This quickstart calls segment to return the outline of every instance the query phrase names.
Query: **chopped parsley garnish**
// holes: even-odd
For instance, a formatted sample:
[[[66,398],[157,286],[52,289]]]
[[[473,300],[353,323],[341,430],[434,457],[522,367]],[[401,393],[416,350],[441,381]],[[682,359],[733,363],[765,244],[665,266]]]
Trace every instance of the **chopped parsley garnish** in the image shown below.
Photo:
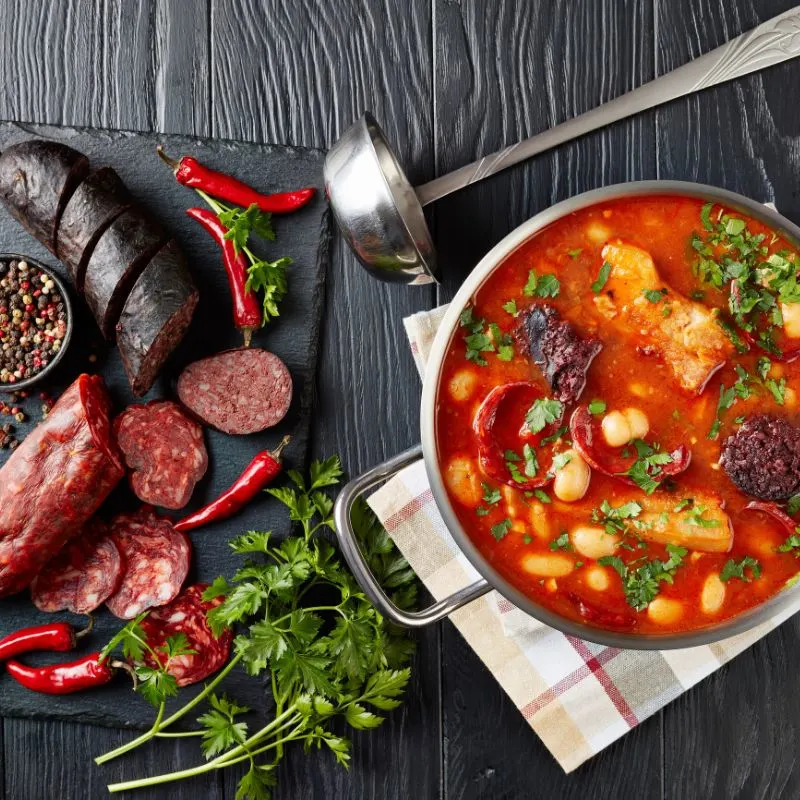
[[[535,489],[533,493],[536,498],[541,502],[547,504],[552,503],[551,499],[544,490],[540,489]]]
[[[686,524],[693,526],[705,528],[710,528],[719,527],[721,523],[718,519],[709,519],[703,517],[704,512],[707,510],[705,506],[699,505],[693,505],[691,509],[686,512]]]
[[[592,521],[603,525],[607,534],[620,534],[626,532],[626,520],[634,519],[639,516],[642,510],[642,506],[637,501],[630,501],[618,507],[613,507],[607,500],[603,500],[600,507],[593,510],[591,517]]]
[[[518,312],[516,302],[513,298],[502,305],[503,310],[515,317],[517,316]]]
[[[594,399],[588,404],[588,409],[591,414],[596,416],[602,414],[606,411],[607,406],[605,402],[599,399]]]
[[[788,537],[785,542],[776,548],[776,551],[781,553],[792,552],[796,557],[800,557],[800,533],[796,532]]]
[[[793,515],[800,511],[800,494],[796,494],[789,498],[787,505],[787,514]]]
[[[798,263],[794,254],[785,250],[769,254],[769,247],[777,241],[775,237],[767,244],[765,234],[756,234],[749,231],[745,220],[719,211],[715,216],[707,204],[701,213],[704,235],[693,234],[690,243],[697,255],[693,268],[696,276],[702,281],[718,289],[728,286],[728,309],[738,329],[749,333],[760,348],[780,356],[780,349],[773,339],[773,328],[783,324],[779,303],[800,302],[800,285],[798,281]],[[739,351],[746,349],[731,335],[732,329],[724,328]]]
[[[475,510],[476,516],[482,517],[487,516],[490,512],[486,507],[478,505]]]
[[[651,303],[656,304],[660,302],[667,294],[667,289],[663,288],[662,289],[654,290],[649,289],[643,290],[643,294],[647,300]]]
[[[652,494],[660,484],[656,479],[661,473],[664,465],[672,463],[673,459],[670,454],[658,452],[658,445],[652,446],[640,439],[636,439],[633,443],[637,453],[637,460],[623,474],[631,478],[638,487],[647,494]]]
[[[486,483],[482,483],[483,496],[482,499],[488,505],[493,505],[498,503],[501,499],[501,493],[499,489],[491,486]]]
[[[498,541],[502,540],[508,533],[512,527],[512,523],[510,519],[506,518],[491,527],[491,535]]]
[[[764,384],[771,394],[773,398],[778,405],[784,405],[786,385],[786,381],[785,377],[781,377],[778,381],[771,379],[764,380]]]
[[[574,259],[578,258],[583,251],[583,248],[575,248],[577,249],[568,250],[567,253],[570,257],[570,258]]]
[[[761,573],[761,567],[758,560],[750,556],[745,556],[739,562],[729,559],[725,564],[720,574],[720,580],[726,582],[734,578],[737,578],[745,582],[750,582],[760,577]],[[744,571],[749,568],[751,575],[749,577]]]
[[[605,556],[598,559],[598,563],[605,566],[611,566],[621,577],[626,600],[635,610],[640,611],[644,610],[660,592],[660,584],[663,582],[671,584],[677,569],[682,563],[683,557],[687,555],[688,549],[679,546],[668,544],[666,549],[670,557],[666,562],[659,559],[646,560],[638,566],[634,568],[635,561],[630,565],[626,564],[619,556]]]
[[[679,513],[687,508],[692,507],[694,503],[694,498],[684,498],[674,507],[673,511],[676,513]]]
[[[460,314],[459,321],[462,328],[469,332],[463,337],[466,345],[465,357],[470,361],[480,366],[486,366],[487,362],[482,354],[488,352],[494,352],[495,348],[492,338],[485,330],[485,319],[475,320],[472,307],[468,306]]]
[[[526,413],[525,423],[529,431],[534,434],[538,433],[543,430],[546,426],[559,420],[563,412],[563,404],[557,400],[545,398],[538,398],[529,409]]]
[[[523,294],[527,297],[553,298],[557,297],[560,291],[560,282],[553,274],[547,273],[537,276],[536,270],[532,269],[529,272],[528,279],[523,289]]]
[[[530,478],[534,478],[538,471],[539,466],[535,451],[533,449],[527,442],[523,447],[524,471],[525,475]]]
[[[568,534],[565,530],[554,540],[550,542],[548,546],[551,551],[563,550],[570,551],[573,549]]]
[[[497,355],[500,360],[505,361],[511,361],[514,355],[513,340],[510,334],[502,332],[496,323],[490,323],[490,329],[492,340],[497,349]]]
[[[603,289],[609,278],[612,267],[609,262],[604,262],[599,271],[597,278],[591,285],[592,291],[596,294],[600,293]]]
[[[560,439],[566,434],[568,430],[568,426],[562,426],[555,431],[551,436],[545,437],[541,439],[540,444],[543,446],[554,443]]]
[[[564,468],[572,459],[572,455],[568,453],[559,453],[554,456],[552,462],[550,472],[554,474]]]
[[[524,534],[523,539],[523,543],[527,545],[532,543],[532,537],[528,534]]]
[[[707,439],[714,440],[718,437],[722,422],[721,415],[732,407],[736,400],[736,395],[734,387],[725,388],[724,384],[721,384],[715,419],[707,436]]]

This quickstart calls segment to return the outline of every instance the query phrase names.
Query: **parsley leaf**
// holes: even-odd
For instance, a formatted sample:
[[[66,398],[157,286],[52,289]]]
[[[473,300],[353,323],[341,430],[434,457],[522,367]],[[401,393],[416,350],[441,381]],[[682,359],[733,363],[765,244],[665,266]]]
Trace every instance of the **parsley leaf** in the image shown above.
[[[733,559],[729,559],[725,564],[720,574],[720,581],[727,582],[733,578],[737,578],[745,582],[750,582],[760,577],[761,573],[761,567],[759,561],[750,556],[745,556],[738,563]],[[744,571],[749,568],[752,575],[748,576]]]
[[[511,529],[512,523],[510,519],[506,518],[491,527],[491,535],[498,541],[502,540],[508,533]]]
[[[605,402],[599,399],[594,399],[588,404],[588,409],[591,414],[597,416],[604,413],[606,410],[607,406]]]
[[[800,511],[800,494],[796,494],[789,498],[787,505],[787,514],[793,515]]]
[[[573,548],[569,538],[568,532],[564,531],[554,540],[550,542],[548,546],[551,551],[556,551],[560,550],[571,551]]]
[[[796,557],[800,557],[800,531],[788,536],[785,542],[776,548],[776,551],[781,553],[792,552]]]
[[[668,544],[666,548],[670,558],[665,562],[660,559],[646,560],[634,569],[617,556],[605,556],[598,559],[598,564],[610,566],[620,575],[626,600],[636,611],[643,611],[659,593],[661,583],[672,583],[676,570],[683,564],[683,559],[688,553],[687,549],[679,546]]]
[[[604,262],[601,266],[597,278],[591,283],[591,289],[595,294],[599,294],[602,291],[606,284],[610,275],[612,267],[609,262]]]
[[[550,473],[554,474],[564,468],[572,459],[572,454],[565,452],[554,455],[551,466]]]
[[[246,210],[238,207],[226,208],[218,213],[219,221],[228,229],[224,238],[232,241],[237,254],[247,246],[252,232],[268,240],[275,240],[276,236],[271,220],[271,214],[260,210],[256,204],[251,204]]]
[[[530,478],[534,478],[538,471],[539,466],[535,451],[533,449],[527,442],[523,447],[524,471],[525,475]]]
[[[537,276],[536,270],[530,269],[527,281],[523,289],[523,294],[527,297],[553,298],[557,297],[560,291],[560,282],[553,274],[547,273]]]
[[[291,258],[283,257],[274,261],[254,260],[248,268],[248,276],[245,288],[247,292],[262,292],[262,305],[265,324],[271,319],[279,316],[278,304],[285,296],[288,290],[287,267],[293,263]]]
[[[515,317],[517,316],[518,312],[516,302],[513,298],[503,304],[502,307],[506,312]]]
[[[653,290],[649,289],[643,290],[643,294],[650,303],[657,304],[666,296],[667,292],[666,288],[661,288],[663,289]]]
[[[563,405],[559,400],[544,398],[537,398],[526,413],[525,419],[525,423],[529,431],[534,434],[541,432],[546,426],[554,423],[560,419],[563,413]]]

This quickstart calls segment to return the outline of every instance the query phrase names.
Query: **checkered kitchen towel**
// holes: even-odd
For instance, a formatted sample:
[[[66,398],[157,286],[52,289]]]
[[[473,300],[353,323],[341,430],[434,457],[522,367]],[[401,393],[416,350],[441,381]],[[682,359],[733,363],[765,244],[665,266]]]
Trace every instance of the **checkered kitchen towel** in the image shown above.
[[[776,627],[800,607],[800,603],[751,631],[709,646],[669,651],[632,651],[596,645],[554,630],[528,616],[494,591],[451,615],[454,624],[492,673],[564,770],[570,772]],[[433,500],[423,464],[421,460],[403,470],[368,499],[402,553],[437,600],[480,578],[449,534]],[[445,307],[405,319],[406,328],[421,375]]]

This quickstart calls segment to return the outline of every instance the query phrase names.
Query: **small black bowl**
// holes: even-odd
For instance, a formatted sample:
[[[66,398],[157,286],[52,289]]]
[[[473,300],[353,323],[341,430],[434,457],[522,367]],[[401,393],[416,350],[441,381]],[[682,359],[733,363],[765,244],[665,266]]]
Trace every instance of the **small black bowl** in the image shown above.
[[[8,263],[12,261],[23,261],[34,267],[52,279],[57,287],[65,305],[67,329],[59,351],[46,367],[34,375],[30,377],[12,384],[0,384],[0,392],[12,393],[25,390],[33,386],[51,374],[64,357],[71,341],[74,324],[73,310],[66,283],[52,268],[37,259],[19,253],[0,253],[0,263]]]

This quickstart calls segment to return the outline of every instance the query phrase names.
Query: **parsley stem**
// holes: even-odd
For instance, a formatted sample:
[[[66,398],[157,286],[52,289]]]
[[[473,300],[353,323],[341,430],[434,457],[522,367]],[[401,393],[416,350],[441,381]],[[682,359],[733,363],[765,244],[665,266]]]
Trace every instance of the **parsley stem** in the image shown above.
[[[203,736],[204,732],[200,730],[192,730],[194,731],[176,732],[158,732],[154,735],[158,738],[171,738],[192,737]]]
[[[148,731],[126,744],[95,758],[95,763],[101,765],[137,748],[154,738],[162,729],[168,727],[181,718],[210,694],[214,689],[231,671],[242,658],[241,654],[237,653],[223,670],[194,698],[167,719],[162,721],[164,710],[163,704],[152,728]]]
[[[285,718],[295,715],[295,719],[302,720],[301,716],[297,714],[296,709],[291,707],[260,731],[252,736],[244,743],[234,748],[230,751],[202,765],[175,772],[124,782],[108,785],[108,792],[114,793],[136,789],[184,779],[200,775],[229,765],[228,761],[245,753],[246,749],[254,743],[262,739],[277,727],[281,726],[286,722]],[[251,756],[247,753],[244,760]]]

